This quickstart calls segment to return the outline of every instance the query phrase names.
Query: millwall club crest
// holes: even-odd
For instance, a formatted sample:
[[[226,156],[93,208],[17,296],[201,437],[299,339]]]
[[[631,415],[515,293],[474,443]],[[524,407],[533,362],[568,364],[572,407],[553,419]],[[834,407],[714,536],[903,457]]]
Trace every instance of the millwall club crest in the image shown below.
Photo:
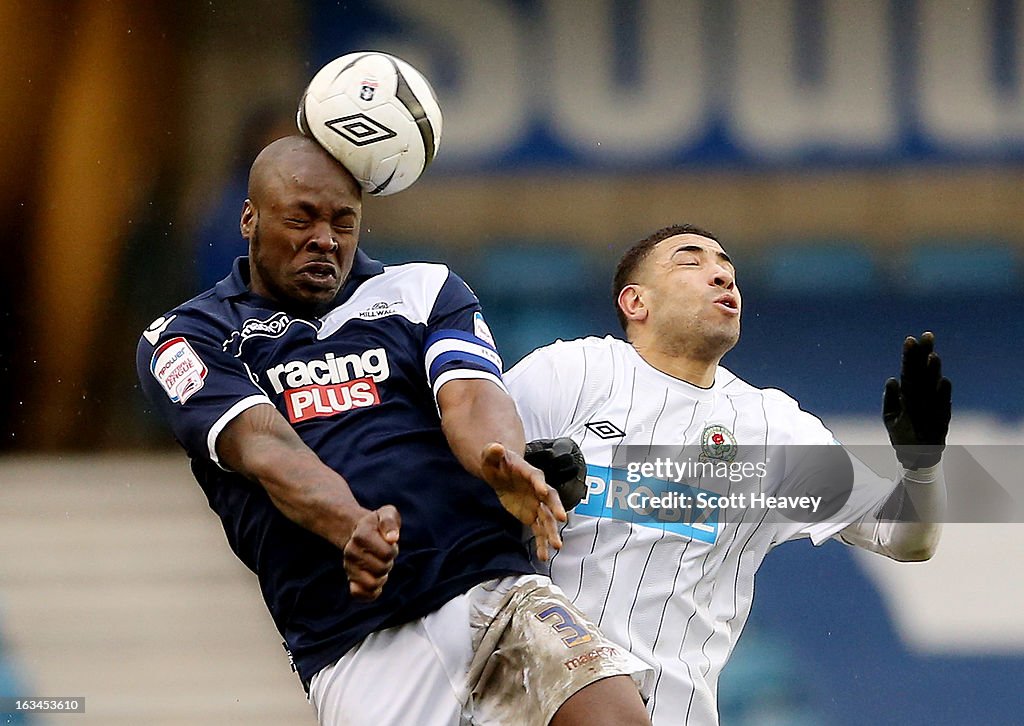
[[[359,318],[366,320],[375,320],[384,317],[396,314],[396,307],[402,305],[403,301],[401,300],[390,302],[379,300],[366,309],[358,313]]]
[[[721,425],[711,425],[704,428],[701,437],[701,453],[699,457],[701,461],[715,460],[729,462],[734,461],[737,455],[737,442],[734,435],[725,427]]]

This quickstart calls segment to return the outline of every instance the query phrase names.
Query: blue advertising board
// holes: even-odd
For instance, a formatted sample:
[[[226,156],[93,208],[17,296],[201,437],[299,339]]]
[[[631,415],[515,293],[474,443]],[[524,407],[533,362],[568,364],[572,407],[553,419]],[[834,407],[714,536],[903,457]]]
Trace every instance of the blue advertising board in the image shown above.
[[[425,73],[435,86],[446,118],[438,168],[486,171],[549,168],[632,170],[667,170],[684,165],[713,165],[745,168],[790,165],[838,166],[930,162],[1017,164],[1024,160],[1024,59],[1021,54],[1024,4],[1021,0],[925,0],[768,0],[725,2],[682,0],[375,0],[343,3],[314,0],[310,6],[310,72],[332,58],[354,50],[377,49],[401,56]]]

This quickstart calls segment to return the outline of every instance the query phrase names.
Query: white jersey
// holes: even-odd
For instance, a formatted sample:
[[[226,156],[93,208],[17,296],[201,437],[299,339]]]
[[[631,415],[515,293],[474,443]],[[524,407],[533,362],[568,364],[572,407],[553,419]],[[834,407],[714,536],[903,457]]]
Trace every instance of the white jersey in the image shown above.
[[[829,430],[782,391],[755,388],[719,366],[712,388],[703,389],[662,373],[645,362],[630,344],[611,337],[554,343],[527,356],[503,377],[524,422],[527,439],[569,436],[580,445],[588,464],[587,495],[571,514],[562,531],[564,546],[550,561],[550,576],[610,638],[653,665],[657,679],[648,706],[655,724],[717,725],[717,679],[740,635],[751,606],[755,573],[769,550],[784,541],[807,536],[818,545],[884,502],[894,485],[856,462],[853,490],[826,521],[798,522],[765,508],[736,508],[732,517],[693,508],[701,516],[638,516],[641,495],[687,492],[692,498],[705,487],[703,480],[695,487],[671,486],[657,476],[628,476],[624,462],[652,446],[694,447],[710,465],[734,462],[738,448],[763,457],[753,477],[717,495],[778,493],[787,474],[762,461],[774,447],[795,444],[825,445],[836,443]]]

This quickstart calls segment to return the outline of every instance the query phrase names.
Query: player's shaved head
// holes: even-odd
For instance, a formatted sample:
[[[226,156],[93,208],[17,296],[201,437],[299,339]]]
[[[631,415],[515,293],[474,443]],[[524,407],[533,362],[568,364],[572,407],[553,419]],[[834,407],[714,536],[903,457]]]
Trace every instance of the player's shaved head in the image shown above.
[[[355,178],[314,140],[300,136],[288,136],[270,143],[257,156],[250,169],[247,198],[244,203],[240,220],[240,232],[249,244],[250,288],[258,295],[275,301],[283,307],[306,314],[316,314],[330,306],[351,271],[358,243],[362,204],[362,190]]]
[[[292,135],[276,140],[265,147],[254,160],[249,173],[247,193],[249,199],[258,206],[264,201],[268,192],[279,190],[284,184],[302,182],[297,175],[314,160],[325,160],[336,167],[347,176],[351,176],[340,163],[333,159],[318,143],[307,137],[296,135]],[[352,185],[358,189],[358,184],[352,179]]]

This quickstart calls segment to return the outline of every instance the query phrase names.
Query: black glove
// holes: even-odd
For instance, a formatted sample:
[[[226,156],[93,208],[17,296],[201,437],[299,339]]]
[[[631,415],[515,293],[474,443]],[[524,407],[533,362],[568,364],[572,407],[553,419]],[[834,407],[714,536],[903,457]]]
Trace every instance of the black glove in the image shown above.
[[[941,360],[934,350],[934,334],[925,331],[919,341],[910,336],[904,341],[900,379],[891,378],[886,382],[883,401],[883,420],[900,463],[907,469],[917,469],[936,465],[941,458],[951,417],[951,382],[941,375]]]
[[[557,491],[564,509],[568,511],[575,507],[582,499],[586,492],[586,463],[580,448],[573,440],[567,437],[554,439],[539,439],[526,443],[524,459],[544,473],[547,483]]]

